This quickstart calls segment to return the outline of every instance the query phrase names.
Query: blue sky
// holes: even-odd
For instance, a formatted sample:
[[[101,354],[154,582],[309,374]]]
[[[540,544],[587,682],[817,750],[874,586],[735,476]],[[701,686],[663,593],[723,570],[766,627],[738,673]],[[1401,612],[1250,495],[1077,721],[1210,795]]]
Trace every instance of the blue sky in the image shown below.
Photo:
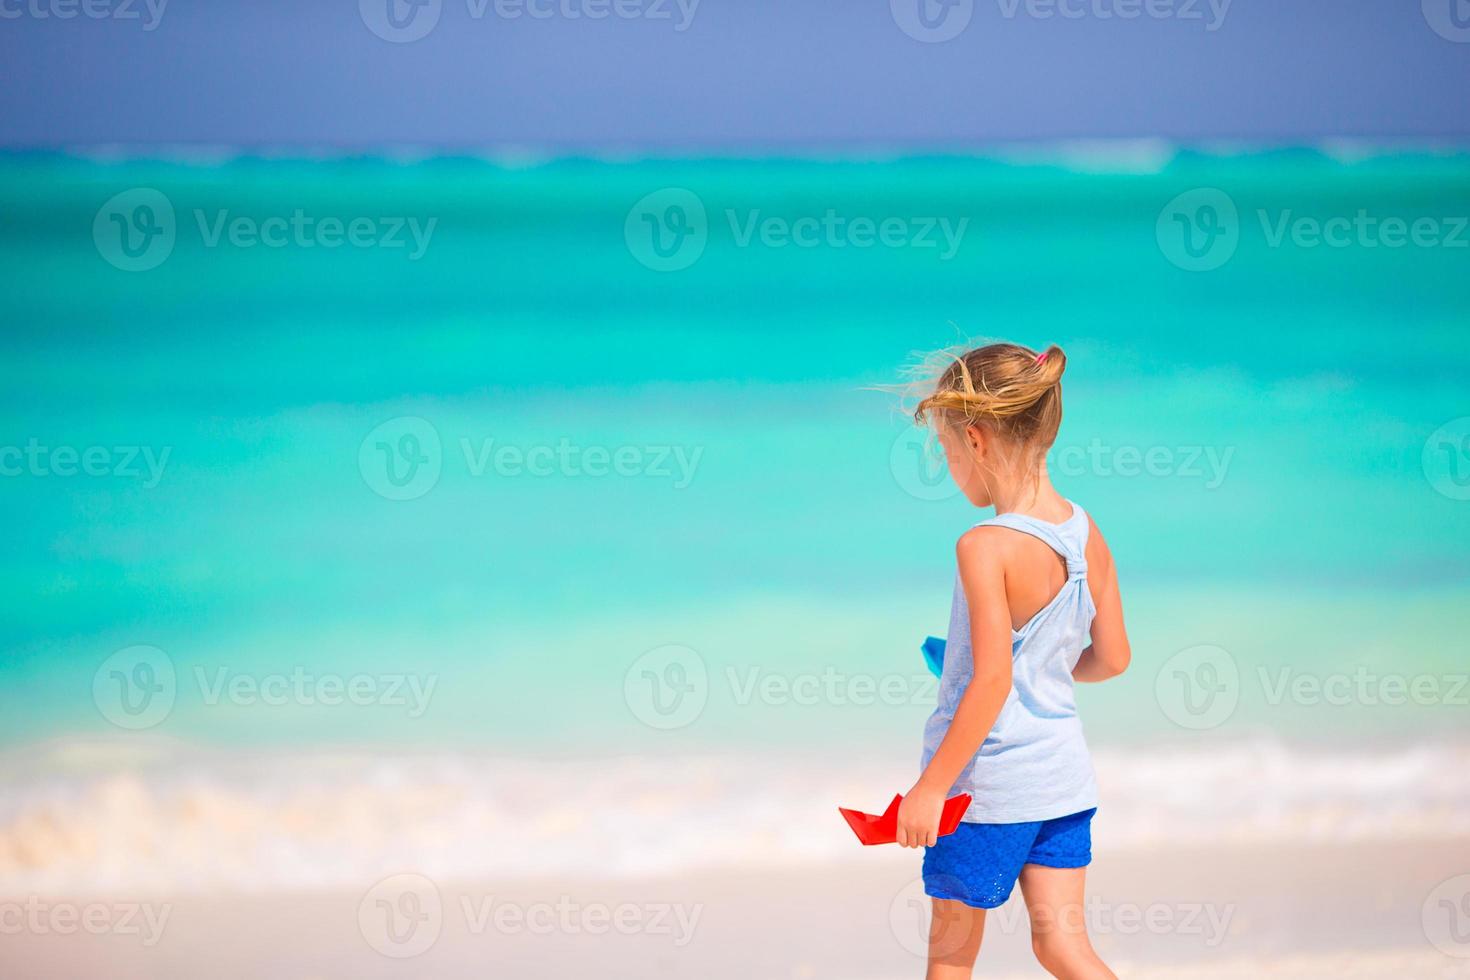
[[[946,148],[1002,141],[1153,137],[1190,141],[1306,142],[1341,137],[1407,142],[1462,141],[1470,134],[1470,2],[1461,0],[777,0],[86,0],[0,0],[0,145],[15,148],[104,143],[370,147],[406,143],[442,148],[496,146],[558,152]]]

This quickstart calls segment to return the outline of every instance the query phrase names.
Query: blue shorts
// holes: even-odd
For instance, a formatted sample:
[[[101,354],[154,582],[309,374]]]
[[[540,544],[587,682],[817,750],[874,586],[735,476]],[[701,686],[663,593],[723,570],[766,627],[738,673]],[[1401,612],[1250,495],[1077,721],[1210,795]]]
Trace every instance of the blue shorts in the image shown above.
[[[926,894],[934,898],[956,900],[975,908],[992,909],[1001,906],[1010,895],[1025,863],[1058,868],[1086,867],[1091,861],[1090,823],[1096,808],[1040,822],[983,824],[962,822],[954,833],[939,838],[935,846],[926,849],[922,873]]]

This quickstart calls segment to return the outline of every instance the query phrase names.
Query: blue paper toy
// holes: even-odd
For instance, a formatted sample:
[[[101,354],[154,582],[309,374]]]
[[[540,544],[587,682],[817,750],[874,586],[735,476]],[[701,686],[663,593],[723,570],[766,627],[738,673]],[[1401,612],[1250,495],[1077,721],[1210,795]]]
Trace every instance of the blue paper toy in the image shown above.
[[[946,645],[946,639],[928,636],[921,647],[922,652],[929,670],[937,677],[942,675],[943,664]]]

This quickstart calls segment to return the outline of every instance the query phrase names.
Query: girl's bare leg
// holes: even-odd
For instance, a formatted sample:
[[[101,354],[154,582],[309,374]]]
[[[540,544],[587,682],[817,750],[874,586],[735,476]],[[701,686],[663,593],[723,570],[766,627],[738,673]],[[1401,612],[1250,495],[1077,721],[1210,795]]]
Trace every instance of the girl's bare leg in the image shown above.
[[[1020,883],[1030,919],[1033,949],[1039,962],[1052,976],[1065,980],[1116,980],[1116,976],[1097,955],[1092,947],[1086,931],[1084,898],[1085,868],[1056,868],[1027,864],[1021,872]]]
[[[969,980],[982,940],[986,913],[984,909],[973,908],[959,901],[934,899],[932,903],[932,916],[926,980]]]

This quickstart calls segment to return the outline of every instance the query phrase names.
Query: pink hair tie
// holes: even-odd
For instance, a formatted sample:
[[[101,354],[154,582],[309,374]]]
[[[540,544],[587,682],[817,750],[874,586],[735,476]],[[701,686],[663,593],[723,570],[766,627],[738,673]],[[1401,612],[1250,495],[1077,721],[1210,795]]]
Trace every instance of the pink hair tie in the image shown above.
[[[1048,356],[1048,352],[1043,352],[1037,356],[1036,361],[1037,365],[1043,364],[1046,360]]]

